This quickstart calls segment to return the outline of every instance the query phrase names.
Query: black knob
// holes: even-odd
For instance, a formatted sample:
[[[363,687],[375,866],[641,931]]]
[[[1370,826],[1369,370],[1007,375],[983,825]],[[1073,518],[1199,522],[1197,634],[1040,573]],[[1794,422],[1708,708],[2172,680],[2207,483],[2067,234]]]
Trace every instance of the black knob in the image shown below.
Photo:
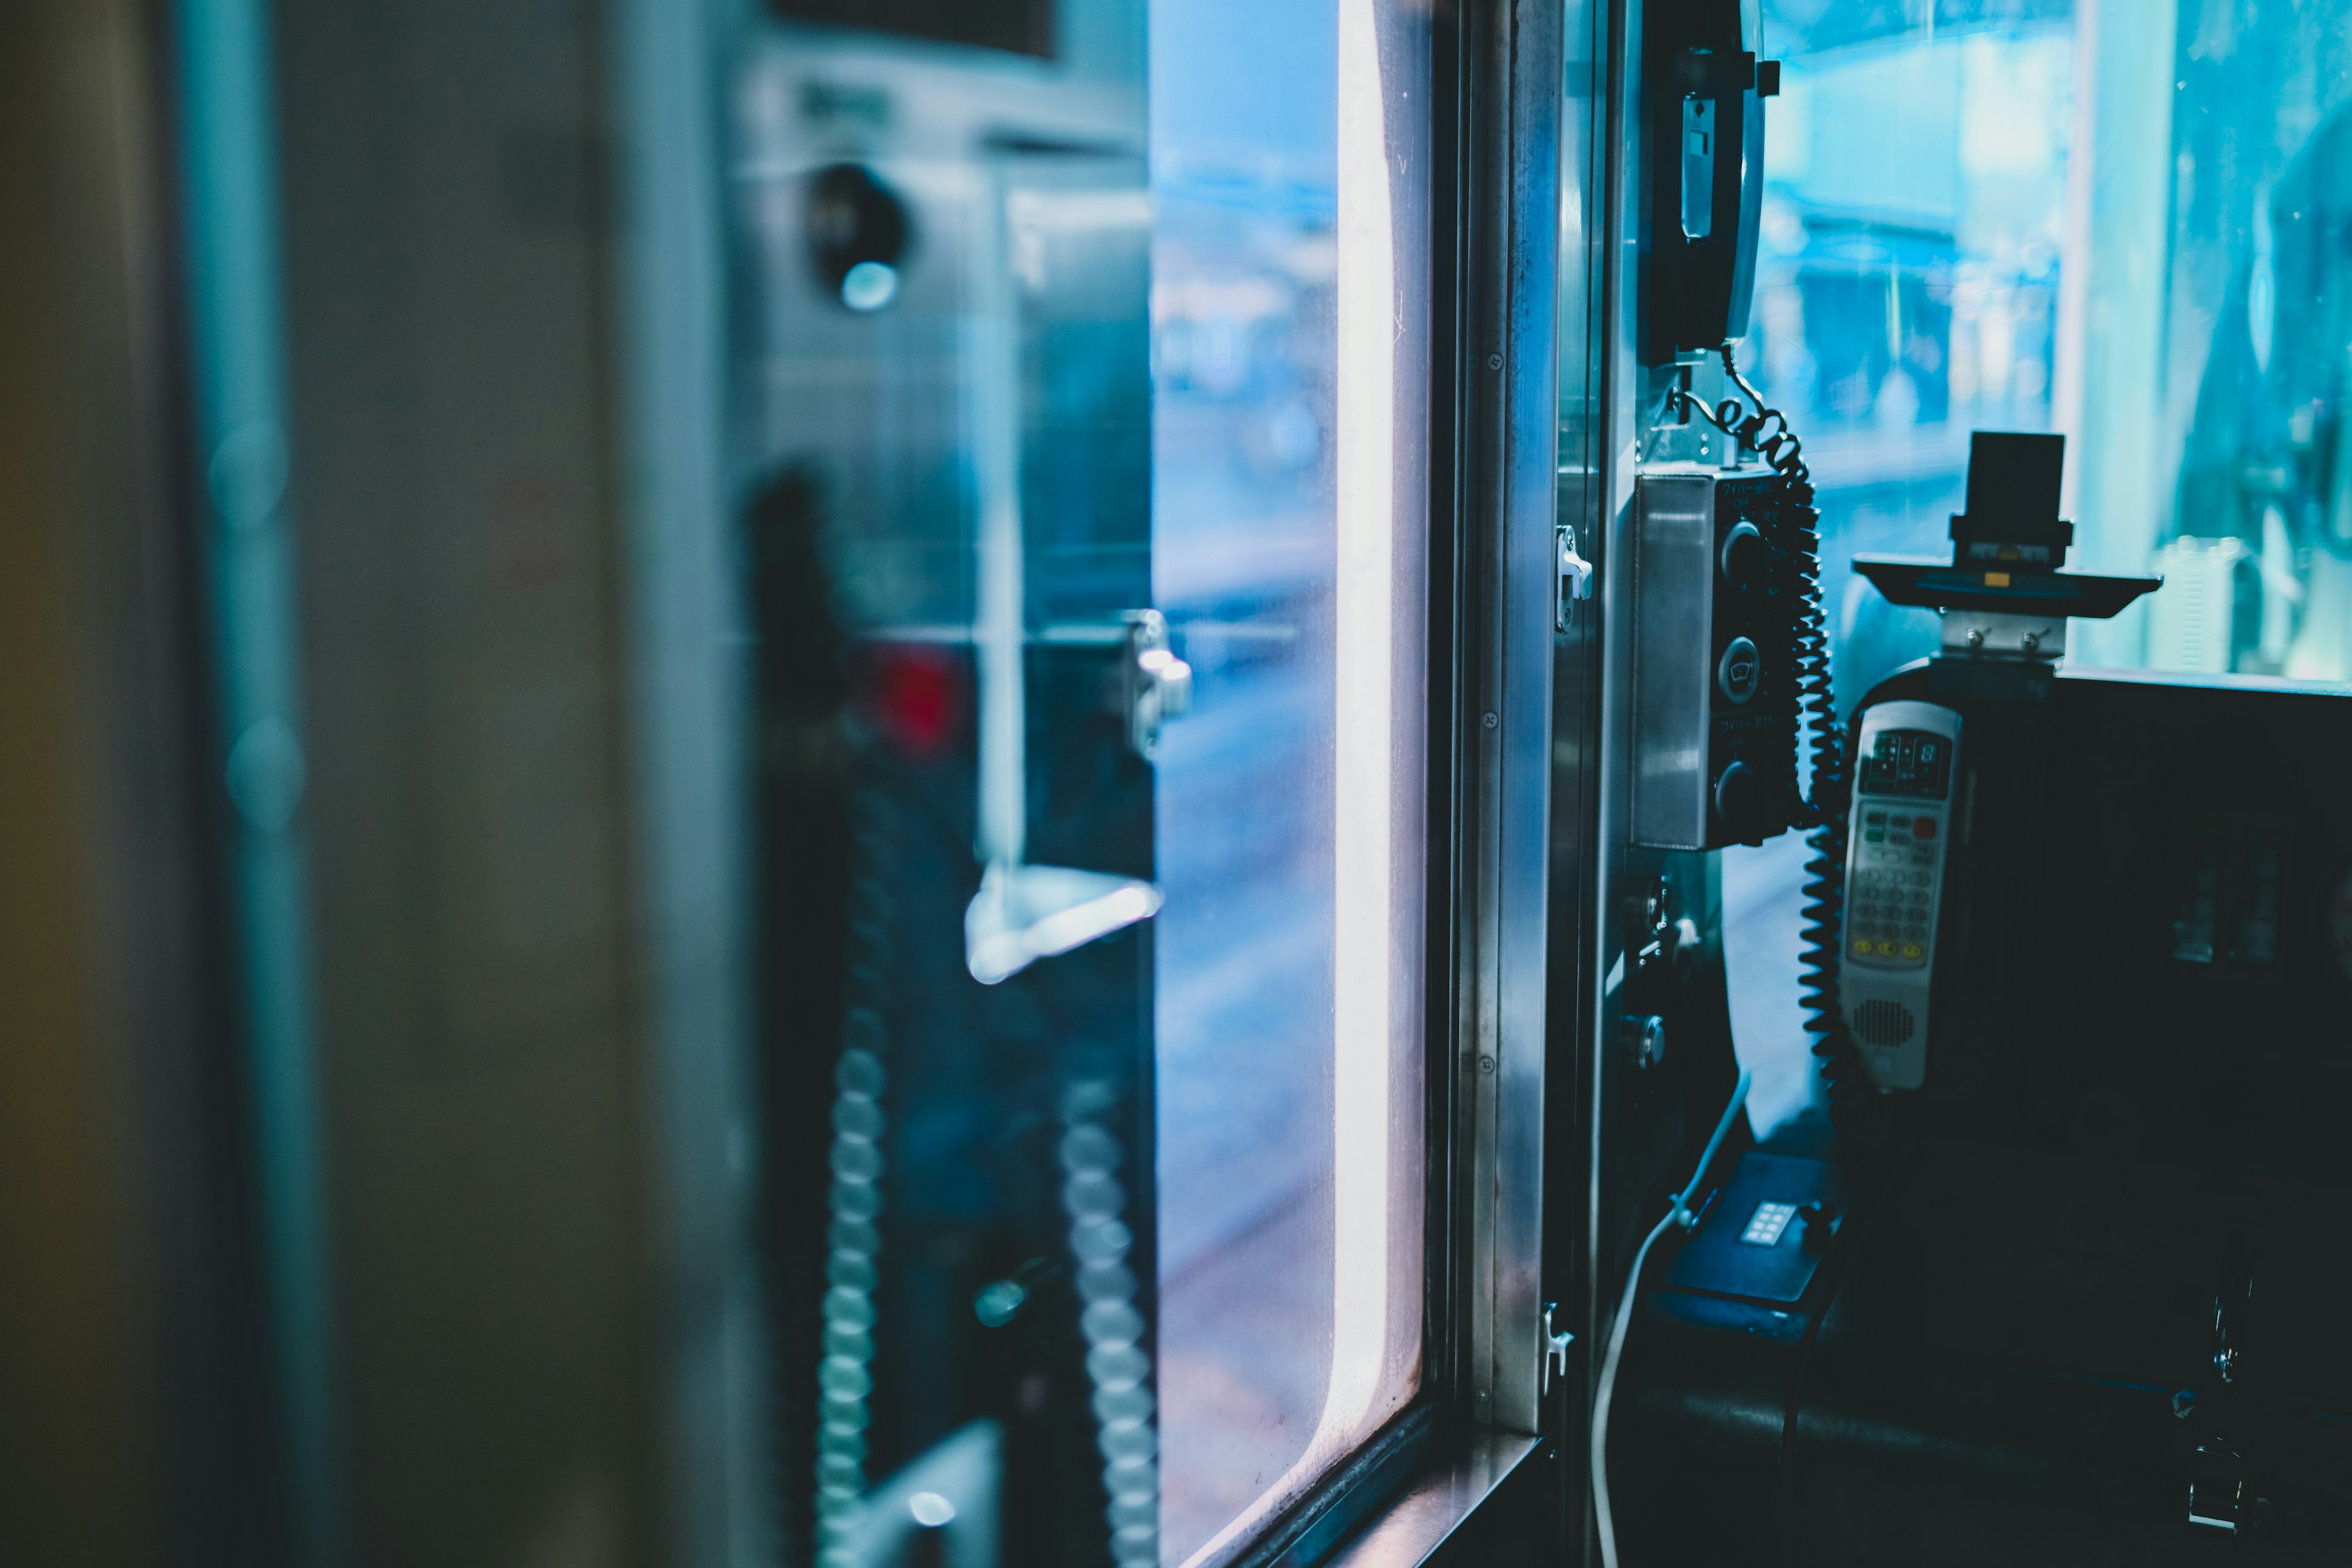
[[[1717,670],[1717,686],[1725,699],[1735,705],[1744,705],[1754,698],[1760,687],[1761,668],[1760,652],[1753,640],[1743,636],[1733,637],[1721,653]]]
[[[1761,533],[1752,523],[1744,521],[1735,523],[1727,534],[1719,554],[1721,570],[1726,580],[1737,589],[1760,584],[1765,564],[1766,553]]]
[[[1733,762],[1717,776],[1713,793],[1717,813],[1736,838],[1745,840],[1760,837],[1767,829],[1762,785],[1752,770],[1743,763]]]

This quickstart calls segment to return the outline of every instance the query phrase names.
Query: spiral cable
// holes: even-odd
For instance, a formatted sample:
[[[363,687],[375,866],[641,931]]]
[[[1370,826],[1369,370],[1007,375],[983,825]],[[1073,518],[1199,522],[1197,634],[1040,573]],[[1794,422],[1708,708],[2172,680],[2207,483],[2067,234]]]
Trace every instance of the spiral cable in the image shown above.
[[[863,790],[853,800],[847,997],[835,1075],[827,1257],[815,1474],[816,1564],[821,1568],[857,1568],[863,1559],[856,1542],[866,1515],[865,1490],[875,1310],[882,1200],[885,1065],[887,1047],[888,961],[895,941],[894,858],[883,802]]]
[[[1139,1283],[1127,1261],[1135,1237],[1121,1217],[1127,1194],[1116,1176],[1125,1153],[1120,1142],[1097,1118],[1117,1101],[1108,1085],[1091,1081],[1075,1086],[1065,1099],[1066,1132],[1058,1150],[1066,1178],[1062,1200],[1071,1221],[1070,1246],[1078,1265],[1076,1282],[1083,1307],[1080,1320],[1106,1492],[1112,1562],[1119,1568],[1150,1568],[1159,1562],[1157,1442],[1150,1359],[1143,1344],[1147,1325],[1136,1304]]]
[[[1811,760],[1811,778],[1793,801],[1792,825],[1810,829],[1801,916],[1799,970],[1800,1005],[1829,1093],[1832,1120],[1843,1135],[1863,1149],[1879,1142],[1878,1102],[1843,1016],[1837,988],[1843,943],[1843,900],[1852,780],[1834,693],[1830,641],[1821,587],[1819,508],[1801,442],[1780,410],[1771,406],[1738,369],[1730,343],[1719,349],[1727,376],[1748,401],[1727,396],[1713,410],[1678,395],[1767,464],[1781,480],[1781,499],[1792,529],[1788,553],[1800,607],[1792,647],[1800,718]]]

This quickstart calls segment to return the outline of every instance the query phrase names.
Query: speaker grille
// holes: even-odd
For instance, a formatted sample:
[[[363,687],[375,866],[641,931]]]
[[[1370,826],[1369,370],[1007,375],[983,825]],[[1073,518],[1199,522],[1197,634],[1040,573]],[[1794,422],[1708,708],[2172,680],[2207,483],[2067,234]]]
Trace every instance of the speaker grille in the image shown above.
[[[1898,1046],[1908,1040],[1916,1030],[1916,1021],[1910,1009],[1900,1003],[1883,999],[1864,1002],[1855,1010],[1854,1031],[1866,1044],[1881,1047]]]

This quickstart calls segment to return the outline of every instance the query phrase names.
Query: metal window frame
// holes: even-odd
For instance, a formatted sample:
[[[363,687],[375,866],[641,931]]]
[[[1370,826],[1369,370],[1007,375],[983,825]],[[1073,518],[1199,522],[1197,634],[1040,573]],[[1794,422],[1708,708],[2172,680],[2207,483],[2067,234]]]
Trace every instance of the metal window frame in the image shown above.
[[[1571,1199],[1587,1174],[1579,1158],[1548,1173],[1544,1151],[1580,1151],[1594,1015],[1585,950],[1591,947],[1601,657],[1597,605],[1556,629],[1559,522],[1601,531],[1620,419],[1606,416],[1588,437],[1585,482],[1564,488],[1560,476],[1562,364],[1591,408],[1612,407],[1616,211],[1622,95],[1626,0],[1465,0],[1436,17],[1432,289],[1428,1201],[1425,1385],[1418,1401],[1274,1524],[1240,1568],[1369,1567],[1554,1554],[1580,1535],[1584,1493],[1561,1458],[1582,1368],[1546,1379],[1545,1309],[1584,1276],[1582,1208]],[[1561,206],[1572,179],[1580,206],[1607,215],[1568,229]],[[1566,123],[1570,102],[1586,106],[1578,126]]]
[[[1622,125],[1621,70],[1585,63],[1581,100],[1568,80],[1568,30],[1607,40],[1606,60],[1622,62],[1629,0],[1458,0],[1433,16],[1430,509],[1428,1154],[1424,1383],[1420,1397],[1270,1524],[1234,1568],[1420,1563],[1463,1552],[1474,1516],[1507,1517],[1529,1546],[1567,1539],[1583,1494],[1559,1458],[1580,1376],[1544,1379],[1546,1302],[1576,1300],[1563,1280],[1581,1278],[1581,1206],[1548,1189],[1544,1150],[1580,1149],[1593,1020],[1582,956],[1592,945],[1590,837],[1600,817],[1595,766],[1600,675],[1597,605],[1556,634],[1557,523],[1600,530],[1615,440],[1595,437],[1591,481],[1559,510],[1564,107],[1574,100]],[[1612,249],[1622,138],[1601,134],[1597,117],[1579,144],[1578,196],[1612,216],[1579,230],[1583,295],[1568,356],[1591,390],[1613,368],[1602,347],[1620,311]],[[690,258],[648,247],[652,273],[697,270]],[[1583,1163],[1557,1160],[1552,1184],[1582,1186]],[[633,100],[650,98],[656,68],[622,85]],[[622,16],[643,28],[638,0],[616,0]]]

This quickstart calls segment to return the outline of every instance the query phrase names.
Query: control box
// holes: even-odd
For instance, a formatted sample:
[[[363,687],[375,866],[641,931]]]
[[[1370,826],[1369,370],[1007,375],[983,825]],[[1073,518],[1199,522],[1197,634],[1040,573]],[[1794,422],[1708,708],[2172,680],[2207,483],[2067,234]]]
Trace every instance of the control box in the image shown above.
[[[1788,500],[1786,484],[1769,469],[1755,466],[1729,470],[1692,463],[1659,465],[1638,477],[1635,511],[1631,683],[1633,755],[1632,820],[1635,842],[1658,848],[1703,849],[1761,842],[1790,826],[1798,804],[1799,697],[1796,646],[1803,598],[1802,565],[1814,550],[1810,510]]]

